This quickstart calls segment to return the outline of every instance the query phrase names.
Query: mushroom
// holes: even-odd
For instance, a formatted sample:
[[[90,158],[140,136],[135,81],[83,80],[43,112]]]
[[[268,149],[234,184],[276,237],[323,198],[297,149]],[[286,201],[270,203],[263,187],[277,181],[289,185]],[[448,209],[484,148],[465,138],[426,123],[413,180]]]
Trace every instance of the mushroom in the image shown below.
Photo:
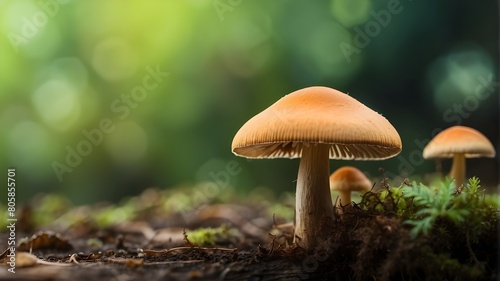
[[[379,160],[393,157],[401,151],[401,139],[392,125],[382,116],[348,95],[327,87],[315,86],[299,90],[285,96],[246,122],[235,135],[232,144],[232,152],[236,155],[248,158],[300,158],[296,188],[295,227],[294,244],[307,250],[314,248],[318,242],[326,239],[331,230],[324,225],[333,218],[333,207],[329,187],[329,159],[372,160]]]
[[[371,189],[372,185],[368,178],[358,169],[354,167],[350,166],[345,166],[338,169],[330,175],[330,189],[339,192],[339,199],[337,200],[336,207],[340,208],[341,207],[351,206],[351,191],[368,191]]]
[[[464,126],[453,126],[438,133],[426,146],[423,151],[423,158],[427,159],[432,158],[453,158],[453,162],[449,176],[450,178],[454,178],[456,187],[458,188],[463,184],[465,177],[465,158],[489,157],[491,158],[495,157],[495,150],[491,142],[480,132],[472,128]]]

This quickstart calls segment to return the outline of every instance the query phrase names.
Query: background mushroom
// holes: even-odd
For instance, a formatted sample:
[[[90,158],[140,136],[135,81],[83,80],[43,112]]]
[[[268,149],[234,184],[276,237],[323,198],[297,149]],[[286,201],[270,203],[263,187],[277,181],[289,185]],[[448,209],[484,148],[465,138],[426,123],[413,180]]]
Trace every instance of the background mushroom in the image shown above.
[[[331,88],[316,86],[299,90],[285,96],[246,122],[235,135],[232,144],[232,152],[237,155],[249,158],[301,158],[299,166],[296,191],[295,222],[295,234],[294,243],[302,248],[310,249],[317,245],[318,240],[325,239],[330,231],[324,224],[334,216],[329,187],[329,159],[372,160],[386,159],[396,155],[401,151],[401,140],[396,130],[385,118],[348,95]]]
[[[337,200],[336,207],[340,208],[339,211],[341,211],[341,207],[346,207],[351,205],[351,191],[368,191],[372,188],[372,184],[368,178],[358,169],[354,167],[350,166],[345,166],[338,169],[330,175],[330,189],[339,192],[339,199]]]
[[[465,158],[488,157],[495,157],[495,150],[492,144],[482,133],[472,128],[464,126],[453,126],[442,131],[435,136],[426,146],[423,151],[423,156],[425,159],[434,158],[453,158],[453,162],[449,176],[450,178],[454,178],[457,188],[461,186],[465,178]]]

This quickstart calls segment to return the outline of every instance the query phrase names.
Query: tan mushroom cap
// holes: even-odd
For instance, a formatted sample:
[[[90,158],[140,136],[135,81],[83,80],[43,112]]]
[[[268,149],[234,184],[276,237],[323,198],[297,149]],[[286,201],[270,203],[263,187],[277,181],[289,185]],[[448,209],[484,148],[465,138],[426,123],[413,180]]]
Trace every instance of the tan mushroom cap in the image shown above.
[[[263,111],[252,118],[243,125],[234,137],[232,144],[232,153],[249,158],[301,158],[303,146],[315,144],[329,144],[329,159],[379,160],[392,157],[398,154],[402,148],[400,136],[388,120],[350,96],[334,89],[319,86],[315,86],[296,91],[285,96]]]
[[[330,189],[338,191],[368,191],[371,189],[372,185],[369,179],[358,169],[354,167],[350,166],[345,166],[336,170],[330,177]]]
[[[442,131],[431,140],[423,150],[423,158],[452,158],[456,154],[464,154],[466,158],[485,157],[495,157],[495,150],[491,142],[480,132],[472,128],[464,126],[453,126]]]

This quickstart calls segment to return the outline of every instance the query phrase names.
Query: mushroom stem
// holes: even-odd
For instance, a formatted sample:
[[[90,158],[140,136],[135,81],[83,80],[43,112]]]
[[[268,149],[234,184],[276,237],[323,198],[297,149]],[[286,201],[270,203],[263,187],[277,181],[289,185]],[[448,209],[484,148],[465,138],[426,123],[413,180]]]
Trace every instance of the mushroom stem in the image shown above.
[[[351,192],[349,191],[339,191],[339,198],[337,201],[336,207],[340,208],[341,206],[346,207],[351,204]]]
[[[299,246],[307,250],[313,249],[317,245],[319,241],[326,239],[328,235],[329,229],[324,223],[333,218],[333,206],[331,200],[329,185],[329,149],[328,145],[320,144],[304,144],[302,151],[302,155],[299,166],[296,191],[296,207],[294,243]]]
[[[458,154],[454,154],[453,162],[451,170],[449,176],[450,178],[454,178],[456,187],[458,188],[463,184],[465,176],[465,157],[464,153],[456,153]]]

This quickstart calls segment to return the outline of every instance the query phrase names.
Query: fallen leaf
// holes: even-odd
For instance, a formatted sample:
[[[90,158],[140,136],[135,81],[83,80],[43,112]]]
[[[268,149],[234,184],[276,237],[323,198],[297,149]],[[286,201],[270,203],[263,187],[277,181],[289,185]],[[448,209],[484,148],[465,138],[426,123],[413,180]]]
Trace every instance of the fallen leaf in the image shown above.
[[[59,234],[49,231],[41,232],[33,235],[28,241],[20,243],[17,247],[16,251],[29,251],[41,249],[66,250],[69,250],[73,248],[71,244],[66,240],[62,239]]]

